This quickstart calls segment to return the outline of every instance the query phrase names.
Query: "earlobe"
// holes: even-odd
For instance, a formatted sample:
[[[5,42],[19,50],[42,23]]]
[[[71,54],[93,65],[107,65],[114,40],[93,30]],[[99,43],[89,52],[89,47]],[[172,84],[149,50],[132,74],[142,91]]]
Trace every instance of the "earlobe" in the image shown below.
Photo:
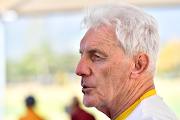
[[[135,79],[141,74],[145,72],[149,65],[149,59],[148,55],[144,53],[142,53],[138,54],[135,58],[135,62],[134,67],[131,72],[130,79]]]
[[[134,73],[131,73],[130,78],[130,79],[134,79],[138,77],[138,74]]]

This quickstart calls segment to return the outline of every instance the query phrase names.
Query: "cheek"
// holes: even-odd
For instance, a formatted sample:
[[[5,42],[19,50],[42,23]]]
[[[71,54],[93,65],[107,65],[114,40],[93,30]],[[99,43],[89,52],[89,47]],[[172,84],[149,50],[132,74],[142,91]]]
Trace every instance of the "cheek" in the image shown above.
[[[117,62],[112,62],[112,64],[108,64],[110,65],[106,68],[108,69],[104,69],[104,76],[107,78],[111,79],[115,77],[121,73],[121,68],[120,64],[117,64]]]
[[[127,67],[123,61],[121,60],[120,59],[118,63],[116,58],[113,59],[115,60],[108,63],[104,63],[106,64],[98,66],[96,68],[96,75],[99,75],[95,77],[99,78],[98,79],[97,84],[98,84],[107,88],[113,86],[113,85],[117,86],[118,85],[122,82],[126,80],[125,79],[127,75]]]
[[[102,86],[106,89],[104,90],[109,90],[113,85],[114,87],[114,85],[119,78],[119,74],[120,72],[117,67],[117,66],[110,64],[112,65],[109,65],[105,67],[100,70],[99,69],[99,74],[101,74],[101,79],[99,84],[104,85]]]
[[[96,82],[97,82],[98,87],[97,87],[99,92],[105,96],[109,94],[107,93],[109,90],[110,85],[111,87],[110,82],[111,80],[110,79],[112,78],[111,74],[111,70],[109,66],[105,65],[107,66],[103,65],[105,66],[98,67],[97,71],[95,72],[97,72],[96,76],[97,80]]]
[[[115,62],[112,63],[114,64],[112,64],[104,71],[104,75],[107,80],[107,82],[109,85],[109,87],[114,86],[114,88],[115,90],[118,86],[118,88],[123,85],[125,81],[126,81],[128,76],[127,77],[128,71],[126,70],[128,70],[126,65],[122,62],[122,65],[119,61],[119,63]]]
[[[104,65],[99,67],[98,66],[97,73],[99,76],[100,80],[102,83],[106,83],[110,77],[112,70],[113,70],[110,65]]]
[[[103,71],[103,74],[104,78],[108,79],[109,75],[111,70],[109,69],[107,69]]]
[[[116,62],[112,62],[110,63],[100,67],[99,71],[98,69],[99,72],[102,71],[102,76],[107,79],[108,77],[108,79],[112,77],[111,75],[112,75],[116,72],[118,64]]]

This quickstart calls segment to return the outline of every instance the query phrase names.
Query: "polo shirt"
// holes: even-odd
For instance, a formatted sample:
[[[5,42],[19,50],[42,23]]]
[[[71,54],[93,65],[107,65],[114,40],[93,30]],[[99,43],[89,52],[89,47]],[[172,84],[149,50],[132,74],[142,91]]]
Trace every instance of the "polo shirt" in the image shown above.
[[[162,98],[158,95],[156,94],[156,90],[154,89],[152,90],[151,90],[146,93],[137,101],[130,107],[114,120],[179,120],[178,118],[172,110],[164,103]]]

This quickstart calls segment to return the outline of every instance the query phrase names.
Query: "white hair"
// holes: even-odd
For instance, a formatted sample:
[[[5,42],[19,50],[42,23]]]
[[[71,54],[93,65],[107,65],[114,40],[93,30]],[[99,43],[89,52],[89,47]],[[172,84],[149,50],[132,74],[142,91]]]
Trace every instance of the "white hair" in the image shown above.
[[[122,47],[122,48],[128,56],[132,56],[136,54],[137,53],[145,53],[149,56],[150,62],[149,66],[147,70],[147,71],[155,73],[156,69],[157,63],[160,45],[160,40],[158,24],[156,20],[149,14],[148,13],[133,6],[120,2],[106,2],[108,3],[103,3],[92,6],[86,9],[85,10],[85,15],[83,20],[82,23],[87,29],[92,28],[96,29],[100,26],[106,25],[115,27],[116,32],[116,36]]]

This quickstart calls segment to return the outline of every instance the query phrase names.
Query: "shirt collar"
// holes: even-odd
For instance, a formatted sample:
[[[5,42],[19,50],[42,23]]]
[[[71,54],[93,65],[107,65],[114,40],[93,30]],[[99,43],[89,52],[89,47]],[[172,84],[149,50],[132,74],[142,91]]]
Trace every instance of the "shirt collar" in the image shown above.
[[[131,113],[138,105],[140,102],[146,98],[147,98],[153,95],[157,94],[155,89],[151,90],[147,92],[142,96],[141,96],[139,100],[138,100],[131,106],[119,116],[114,120],[125,120]]]

